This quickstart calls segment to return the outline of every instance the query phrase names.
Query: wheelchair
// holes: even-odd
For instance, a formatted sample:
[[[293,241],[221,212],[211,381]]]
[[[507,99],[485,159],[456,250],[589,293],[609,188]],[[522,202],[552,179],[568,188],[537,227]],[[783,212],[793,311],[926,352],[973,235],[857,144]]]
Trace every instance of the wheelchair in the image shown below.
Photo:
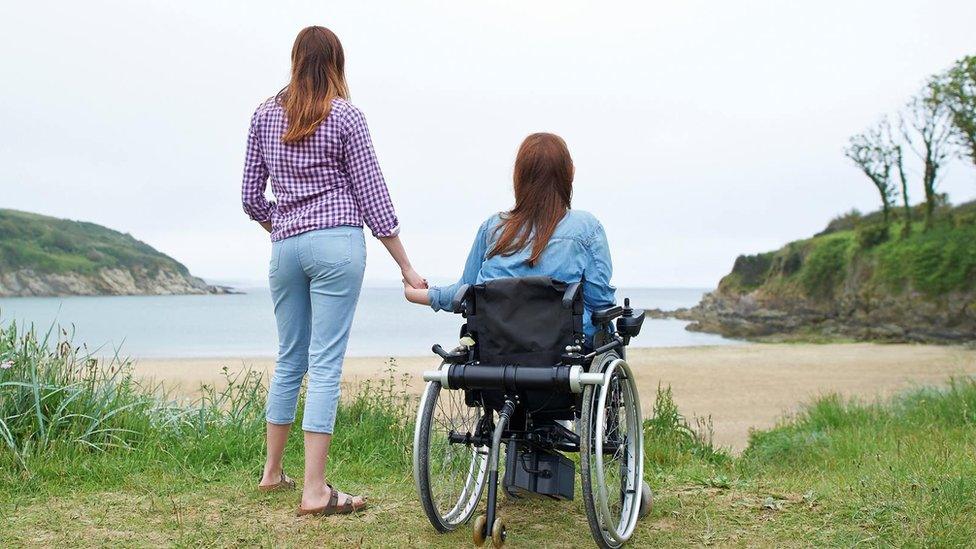
[[[452,310],[464,317],[459,346],[448,352],[436,344],[432,349],[443,361],[439,369],[423,372],[426,387],[419,404],[414,438],[413,471],[420,502],[432,526],[441,533],[451,532],[469,522],[487,491],[486,511],[473,522],[473,542],[479,547],[489,540],[495,548],[504,546],[508,533],[497,509],[501,452],[504,444],[505,458],[501,488],[506,497],[514,499],[537,497],[568,500],[574,499],[576,463],[564,454],[578,452],[584,504],[591,534],[599,548],[619,548],[632,536],[639,519],[649,512],[653,496],[643,478],[643,434],[640,402],[635,380],[624,356],[631,338],[639,334],[645,313],[631,309],[630,302],[592,313],[592,321],[598,331],[591,349],[583,336],[583,299],[581,282],[568,284],[545,277],[500,278],[460,288],[453,299]]]

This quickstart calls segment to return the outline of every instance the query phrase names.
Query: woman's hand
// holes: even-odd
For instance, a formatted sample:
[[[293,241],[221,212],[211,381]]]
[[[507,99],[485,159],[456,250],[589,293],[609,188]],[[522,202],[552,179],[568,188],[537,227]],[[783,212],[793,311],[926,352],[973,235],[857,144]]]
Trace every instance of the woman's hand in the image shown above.
[[[400,270],[405,284],[416,289],[428,289],[428,282],[422,277],[410,266]]]
[[[414,270],[410,263],[405,250],[398,236],[394,235],[389,237],[381,237],[380,240],[387,249],[391,256],[400,267],[403,280],[413,288],[424,289],[428,288],[427,281]]]

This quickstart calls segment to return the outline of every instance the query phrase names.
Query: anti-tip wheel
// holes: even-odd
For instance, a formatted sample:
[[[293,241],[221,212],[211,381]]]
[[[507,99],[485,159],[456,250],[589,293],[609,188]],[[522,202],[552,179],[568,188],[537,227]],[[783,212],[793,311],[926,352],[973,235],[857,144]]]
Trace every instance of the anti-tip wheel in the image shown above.
[[[638,517],[639,519],[643,519],[650,514],[653,508],[653,494],[647,482],[642,482],[641,495],[640,509]]]
[[[482,514],[478,515],[473,525],[473,541],[474,545],[479,547],[483,546],[486,540],[487,528],[487,520],[486,515]]]
[[[507,531],[504,522],[499,518],[495,518],[491,534],[493,547],[496,549],[502,548],[504,546],[507,536]]]

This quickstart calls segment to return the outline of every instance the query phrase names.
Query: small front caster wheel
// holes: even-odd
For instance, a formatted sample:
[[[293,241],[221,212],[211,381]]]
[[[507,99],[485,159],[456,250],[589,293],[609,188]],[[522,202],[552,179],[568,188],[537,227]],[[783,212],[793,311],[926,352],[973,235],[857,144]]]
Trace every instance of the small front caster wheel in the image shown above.
[[[485,514],[478,515],[473,525],[473,542],[475,546],[480,547],[484,545],[487,535],[487,520]]]
[[[491,533],[493,547],[496,549],[502,548],[504,546],[507,536],[506,528],[504,522],[499,518],[495,518]]]
[[[642,482],[641,494],[640,509],[638,515],[639,519],[643,519],[651,513],[653,506],[653,494],[647,482]]]

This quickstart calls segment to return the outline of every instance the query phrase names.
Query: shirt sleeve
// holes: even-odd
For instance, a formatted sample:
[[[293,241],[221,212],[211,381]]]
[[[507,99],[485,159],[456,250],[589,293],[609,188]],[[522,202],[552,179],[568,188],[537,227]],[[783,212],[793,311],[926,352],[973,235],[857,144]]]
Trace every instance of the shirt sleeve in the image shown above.
[[[374,149],[364,115],[358,109],[352,108],[347,119],[345,147],[345,164],[352,183],[353,196],[362,214],[366,224],[377,238],[393,236],[399,233],[399,223],[382,173]]]
[[[251,219],[260,222],[270,222],[272,214],[276,208],[276,204],[267,200],[265,193],[269,173],[264,161],[256,128],[258,114],[256,111],[252,118],[248,134],[242,186],[242,200],[244,210]]]
[[[482,224],[469,252],[461,278],[458,282],[448,286],[434,286],[429,289],[430,307],[435,311],[450,309],[454,296],[463,284],[475,284],[487,251],[487,234],[490,220]]]
[[[612,264],[607,237],[603,225],[598,223],[596,229],[586,241],[586,248],[588,252],[587,262],[584,268],[584,306],[591,311],[603,309],[615,305],[616,301],[615,294],[616,289],[610,282],[612,275]]]

